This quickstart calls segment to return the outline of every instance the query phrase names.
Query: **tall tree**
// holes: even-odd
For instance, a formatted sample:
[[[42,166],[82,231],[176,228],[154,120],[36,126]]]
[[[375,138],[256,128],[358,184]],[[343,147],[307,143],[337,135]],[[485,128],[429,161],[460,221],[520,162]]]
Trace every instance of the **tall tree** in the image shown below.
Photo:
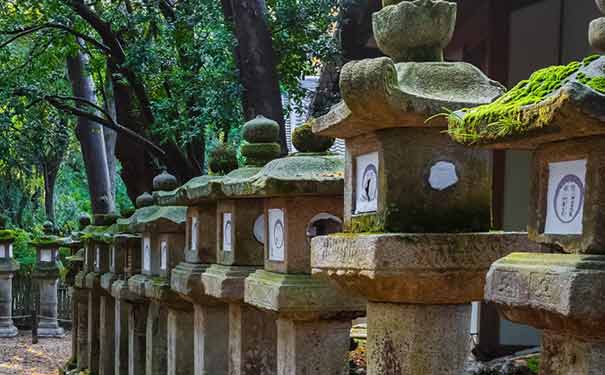
[[[222,0],[225,19],[233,21],[237,44],[235,51],[236,59],[243,88],[242,105],[246,119],[248,120],[260,115],[270,118],[280,124],[280,141],[283,154],[287,154],[288,150],[286,141],[284,113],[277,69],[277,63],[274,54],[272,36],[268,25],[266,4],[264,0]]]
[[[115,211],[114,189],[109,169],[109,158],[113,158],[113,155],[108,155],[103,126],[87,118],[79,116],[76,134],[80,143],[86,170],[93,214],[107,214]],[[95,85],[88,68],[88,56],[79,50],[75,55],[67,58],[67,69],[74,97],[83,99],[90,103],[97,104]],[[82,110],[86,110],[83,104],[75,104]]]

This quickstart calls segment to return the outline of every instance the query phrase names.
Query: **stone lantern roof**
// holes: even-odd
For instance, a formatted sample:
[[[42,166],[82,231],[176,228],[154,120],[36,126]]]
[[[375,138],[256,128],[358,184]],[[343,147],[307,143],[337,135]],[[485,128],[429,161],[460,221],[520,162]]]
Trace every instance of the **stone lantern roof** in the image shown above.
[[[186,220],[186,207],[182,206],[160,206],[155,205],[137,209],[133,215],[126,219],[118,219],[118,227],[120,231],[139,232],[145,231],[152,226],[157,225],[162,227],[169,231],[181,229],[183,231]]]
[[[443,61],[443,49],[452,38],[456,15],[456,3],[438,0],[417,0],[412,1],[385,1],[383,9],[373,14],[373,27],[378,46],[388,57],[350,62],[343,67],[340,79],[340,90],[344,100],[332,108],[330,112],[313,124],[313,131],[321,135],[343,138],[349,138],[387,128],[416,127],[446,128],[447,122],[439,116],[427,124],[426,119],[446,111],[453,111],[490,103],[506,91],[503,86],[485,76],[479,69],[468,63]]]
[[[507,93],[491,104],[453,112],[448,117],[450,134],[456,141],[470,145],[481,145],[492,148],[521,149],[534,149],[543,144],[605,134],[605,57],[595,56],[588,57],[580,62],[573,62],[565,66],[555,66],[544,68],[532,74],[530,78],[521,82]]]
[[[252,176],[244,178],[226,178],[222,184],[223,191],[226,196],[234,198],[257,197],[268,197],[314,195],[342,195],[344,187],[344,161],[340,156],[323,153],[309,154],[296,154],[283,158],[271,161],[257,173]]]

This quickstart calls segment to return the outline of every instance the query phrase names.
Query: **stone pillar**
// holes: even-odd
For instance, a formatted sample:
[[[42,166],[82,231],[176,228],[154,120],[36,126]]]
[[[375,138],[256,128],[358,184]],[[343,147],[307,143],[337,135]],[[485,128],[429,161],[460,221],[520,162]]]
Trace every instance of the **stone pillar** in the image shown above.
[[[115,300],[109,295],[102,295],[100,298],[100,314],[99,343],[100,347],[99,364],[99,375],[113,375],[115,368],[115,358],[118,352],[116,350],[116,345],[114,341],[115,337],[115,316]]]
[[[379,303],[369,302],[367,307],[368,319],[368,374],[429,374],[456,375],[464,373],[464,366],[470,350],[470,331],[471,305],[426,305]]]
[[[148,307],[146,333],[146,375],[165,375],[167,372],[167,359],[168,354],[167,339],[167,324],[168,316],[166,308],[155,302],[151,302]]]
[[[229,307],[229,375],[245,375],[262,374],[271,375],[277,373],[277,338],[276,315],[261,310],[249,305],[231,303]]]
[[[17,335],[18,331],[12,319],[12,282],[15,272],[19,270],[19,264],[13,258],[13,253],[12,244],[15,238],[14,233],[10,230],[4,229],[5,223],[3,218],[0,218],[0,338],[5,337],[13,337]]]
[[[12,283],[13,273],[0,273],[0,337],[13,337],[17,335],[18,331],[13,322],[12,317]]]
[[[59,326],[58,317],[58,302],[57,289],[58,279],[39,279],[37,280],[39,291],[39,316],[38,337],[64,337],[64,330]]]
[[[115,347],[114,356],[114,373],[117,375],[128,375],[128,331],[129,309],[130,305],[126,302],[116,298],[114,305],[115,310],[114,325],[115,330],[114,343]]]
[[[220,375],[228,374],[228,352],[229,312],[226,304],[210,305],[195,304],[194,309],[194,374],[213,374]]]
[[[168,355],[167,364],[168,368],[167,375],[190,375],[194,366],[194,316],[193,311],[183,311],[171,308],[168,312],[168,337],[167,341]]]
[[[128,375],[141,375],[146,374],[146,357],[147,345],[146,341],[147,335],[147,304],[132,304],[129,309],[128,322]]]
[[[77,367],[80,369],[88,368],[89,365],[88,356],[88,293],[86,290],[79,288],[74,288],[74,294],[73,298],[75,298],[77,305],[77,323],[78,327],[77,348]]]
[[[89,288],[88,293],[88,320],[87,318],[88,326],[87,332],[88,334],[88,344],[87,342],[89,368],[92,373],[99,373],[100,347],[100,292],[94,288]]]
[[[350,320],[339,321],[337,320],[299,321],[283,319],[277,321],[279,343],[277,352],[278,374],[313,374],[340,375],[348,372],[348,355],[350,347],[350,332],[352,324]]]
[[[39,309],[38,313],[39,317],[38,337],[64,337],[64,331],[59,325],[58,321],[57,298],[57,287],[59,275],[59,270],[57,262],[58,258],[58,248],[64,244],[64,240],[52,234],[54,230],[54,225],[48,221],[44,225],[44,236],[34,239],[30,244],[36,248],[37,256],[37,260],[32,277],[38,290],[39,296]]]

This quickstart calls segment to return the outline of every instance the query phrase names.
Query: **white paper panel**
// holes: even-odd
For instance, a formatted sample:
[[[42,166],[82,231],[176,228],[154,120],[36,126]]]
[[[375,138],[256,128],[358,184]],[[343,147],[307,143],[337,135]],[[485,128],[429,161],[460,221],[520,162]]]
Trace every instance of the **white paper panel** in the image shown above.
[[[233,230],[232,219],[232,213],[223,213],[223,252],[232,252],[232,235]]]
[[[286,231],[284,219],[284,212],[280,209],[268,209],[269,223],[269,259],[275,261],[283,261],[285,258],[285,231]]]
[[[151,242],[149,237],[144,237],[143,242],[143,270],[146,271],[151,271]]]
[[[549,164],[549,175],[547,201],[547,211],[545,229],[545,234],[582,234],[582,226],[586,172],[586,160],[577,160],[573,161],[557,162]]]
[[[378,181],[379,163],[378,152],[374,152],[367,154],[358,156],[356,159],[356,168],[355,209],[355,213],[361,213],[374,212],[377,210],[378,194]]]

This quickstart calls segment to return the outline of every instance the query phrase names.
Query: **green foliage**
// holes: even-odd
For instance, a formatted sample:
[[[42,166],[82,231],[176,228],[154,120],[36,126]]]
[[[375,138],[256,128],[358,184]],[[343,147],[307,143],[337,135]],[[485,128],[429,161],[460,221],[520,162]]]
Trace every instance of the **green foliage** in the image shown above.
[[[31,273],[36,262],[36,253],[34,248],[29,244],[32,239],[32,235],[25,231],[20,229],[16,229],[15,231],[17,235],[15,240],[13,244],[13,253],[14,259],[18,261],[20,265],[19,273],[27,274]]]
[[[534,374],[539,374],[540,364],[540,357],[532,357],[527,360],[527,365],[530,371]]]

